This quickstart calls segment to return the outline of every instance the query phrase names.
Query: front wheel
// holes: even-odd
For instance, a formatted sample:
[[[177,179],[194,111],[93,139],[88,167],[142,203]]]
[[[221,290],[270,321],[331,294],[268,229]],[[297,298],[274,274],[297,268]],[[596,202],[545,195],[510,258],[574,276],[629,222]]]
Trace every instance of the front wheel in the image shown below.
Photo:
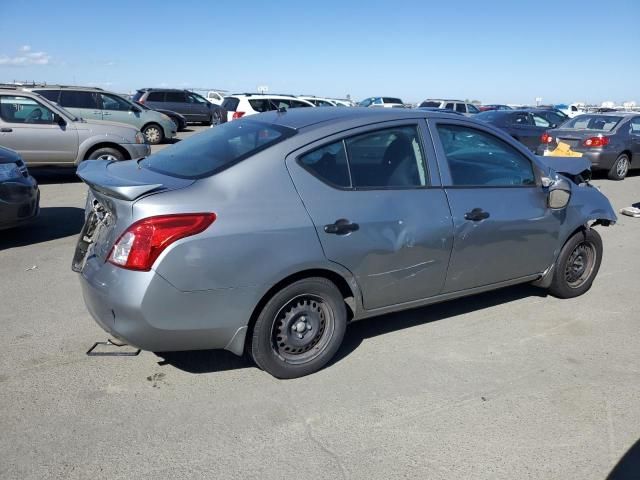
[[[316,277],[298,281],[277,292],[266,304],[260,313],[254,326],[249,351],[256,364],[261,368],[275,377],[284,379],[295,378],[310,374],[322,368],[337,352],[344,336],[347,320],[346,306],[339,290],[332,282],[324,278]]]
[[[97,149],[90,154],[87,158],[87,160],[104,160],[119,161],[124,160],[124,155],[118,150],[114,148],[110,148],[106,147]]]
[[[611,168],[608,173],[608,178],[612,180],[623,180],[626,176],[629,170],[630,162],[628,155],[624,154],[620,154]]]
[[[161,143],[164,139],[164,133],[162,129],[159,125],[153,124],[149,124],[142,129],[142,132],[146,140],[149,144],[154,145]]]
[[[589,229],[577,233],[569,239],[562,249],[555,267],[553,280],[549,288],[550,293],[559,298],[570,298],[579,296],[589,290],[599,270],[602,258],[603,247],[600,235],[594,229]]]

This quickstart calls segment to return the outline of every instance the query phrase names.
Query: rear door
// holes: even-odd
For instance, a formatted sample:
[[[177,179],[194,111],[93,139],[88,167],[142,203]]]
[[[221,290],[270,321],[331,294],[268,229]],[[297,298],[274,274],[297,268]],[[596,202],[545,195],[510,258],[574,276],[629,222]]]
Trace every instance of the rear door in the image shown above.
[[[77,131],[71,122],[61,126],[57,121],[53,111],[43,104],[32,98],[18,95],[0,95],[0,145],[10,148],[19,152],[27,163],[31,165],[40,164],[63,163],[74,164],[77,155],[78,143]]]
[[[183,91],[165,91],[165,101],[163,108],[177,112],[185,116],[188,122],[199,122],[197,113],[187,101],[186,93]]]
[[[638,116],[633,118],[630,122],[629,127],[629,131],[632,147],[632,161],[631,168],[640,168],[640,116]]]
[[[444,292],[456,292],[542,273],[552,264],[558,243],[558,234],[563,217],[547,208],[547,193],[541,185],[531,159],[522,151],[479,125],[449,120],[429,120],[434,135],[442,179],[452,212],[455,240]]]
[[[97,92],[61,89],[59,104],[75,115],[85,119],[103,120],[103,114]]]
[[[349,269],[354,275],[361,289],[365,309],[369,310],[418,300],[436,295],[442,291],[452,246],[452,223],[446,197],[439,183],[432,145],[423,141],[426,124],[420,120],[380,124],[351,130],[321,140],[288,155],[286,162],[297,189],[312,220],[327,258]]]

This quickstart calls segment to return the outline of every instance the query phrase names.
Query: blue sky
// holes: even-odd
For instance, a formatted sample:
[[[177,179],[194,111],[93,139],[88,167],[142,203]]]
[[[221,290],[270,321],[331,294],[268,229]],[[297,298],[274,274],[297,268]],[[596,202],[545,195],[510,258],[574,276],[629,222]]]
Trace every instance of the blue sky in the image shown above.
[[[532,103],[537,96],[548,102],[640,101],[640,0],[581,1],[513,0],[498,1],[454,0],[446,2],[418,1],[254,1],[209,1],[151,2],[144,7],[128,1],[30,1],[25,3],[0,0],[0,81],[26,80],[95,85],[119,92],[154,86],[221,88],[233,91],[254,91],[258,85],[268,85],[272,92],[360,98],[376,95],[399,96],[408,102],[433,97],[477,98],[485,103]]]

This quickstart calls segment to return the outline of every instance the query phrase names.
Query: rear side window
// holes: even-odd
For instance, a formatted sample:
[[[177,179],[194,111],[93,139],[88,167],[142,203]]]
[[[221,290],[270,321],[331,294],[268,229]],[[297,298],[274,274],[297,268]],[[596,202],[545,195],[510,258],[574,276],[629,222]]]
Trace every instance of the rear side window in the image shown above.
[[[152,102],[164,102],[165,100],[165,96],[164,92],[150,92],[148,95],[146,100]]]
[[[239,99],[234,97],[228,97],[223,100],[223,101],[221,106],[228,111],[236,111],[237,107],[239,103]]]
[[[186,103],[187,101],[186,96],[184,92],[166,92],[165,97],[165,102]]]
[[[99,109],[97,94],[93,92],[80,91],[62,90],[59,101],[60,105],[66,108],[76,108]]]
[[[34,93],[37,93],[42,96],[53,102],[54,102],[58,103],[60,91],[58,90],[35,90]]]
[[[269,99],[253,99],[248,101],[253,110],[260,113],[276,109],[277,107],[274,106]]]
[[[455,111],[462,113],[466,113],[466,105],[462,103],[457,103],[456,106]]]
[[[426,185],[426,174],[420,145],[417,127],[412,126],[399,127],[375,131],[347,139],[345,143],[347,148],[349,165],[353,186],[357,188],[372,188],[417,187]]]
[[[290,101],[291,105],[291,108],[299,108],[310,107],[312,106],[304,102],[296,100],[292,100]]]
[[[535,177],[531,162],[523,155],[507,143],[489,133],[472,128],[456,125],[444,125],[440,124],[437,128],[451,174],[453,186],[531,186],[535,185]]]
[[[321,148],[305,155],[300,158],[300,164],[311,173],[323,181],[333,186],[342,187],[350,187],[350,182],[344,142],[342,140]]]
[[[154,171],[176,177],[194,179],[208,177],[233,165],[295,134],[295,130],[284,127],[245,120],[241,122],[228,122],[166,148],[142,161],[142,166]]]
[[[517,113],[510,116],[510,123],[517,126],[530,125],[531,123],[529,116],[527,113],[521,112],[523,113]]]
[[[447,103],[444,108],[446,109],[453,110],[454,108],[454,103],[450,102],[451,103]]]
[[[425,101],[420,104],[420,107],[430,107],[439,108],[441,104],[441,102],[437,101]]]

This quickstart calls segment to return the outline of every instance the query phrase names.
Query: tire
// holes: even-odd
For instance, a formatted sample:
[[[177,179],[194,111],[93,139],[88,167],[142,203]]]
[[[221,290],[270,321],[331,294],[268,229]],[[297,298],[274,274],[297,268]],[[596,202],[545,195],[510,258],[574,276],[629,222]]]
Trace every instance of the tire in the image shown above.
[[[548,290],[551,294],[559,298],[571,298],[579,296],[589,290],[599,270],[602,258],[603,247],[600,235],[594,229],[589,229],[577,233],[570,238],[562,248],[555,266],[552,282]]]
[[[156,124],[149,124],[143,127],[142,132],[147,142],[152,145],[156,145],[161,143],[164,139],[164,133],[162,127]]]
[[[255,363],[262,369],[277,378],[288,379],[300,377],[316,372],[328,363],[337,352],[343,340],[347,322],[347,312],[343,297],[337,287],[329,280],[319,277],[313,277],[295,282],[276,293],[265,305],[259,314],[251,335],[248,350]]]
[[[628,172],[630,164],[630,160],[628,155],[623,153],[624,154],[620,154],[608,172],[608,178],[612,180],[623,180],[626,176]]]
[[[113,160],[120,161],[126,159],[122,152],[114,148],[104,147],[105,148],[100,148],[92,152],[85,160]]]
[[[221,124],[222,122],[222,118],[221,114],[219,110],[215,110],[212,114],[211,121],[211,125],[213,126],[217,126]]]

